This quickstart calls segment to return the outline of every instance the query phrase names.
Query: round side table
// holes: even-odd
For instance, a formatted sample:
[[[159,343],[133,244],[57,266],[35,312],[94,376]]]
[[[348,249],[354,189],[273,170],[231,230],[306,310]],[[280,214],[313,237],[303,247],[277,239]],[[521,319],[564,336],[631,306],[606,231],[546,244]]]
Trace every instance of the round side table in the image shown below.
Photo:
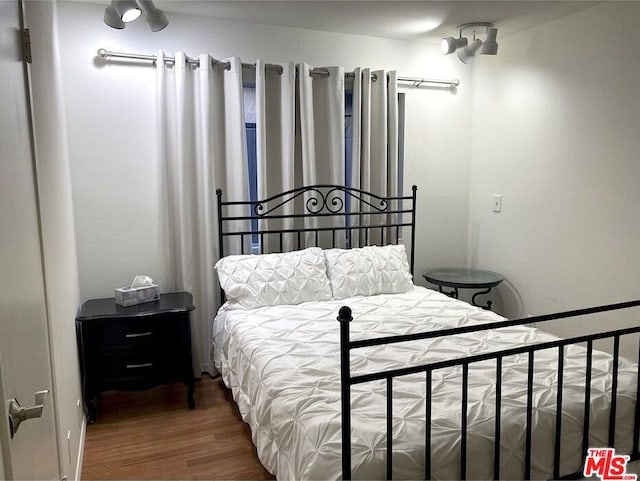
[[[425,280],[433,284],[437,285],[440,292],[457,299],[459,295],[458,289],[467,289],[480,290],[472,295],[472,304],[481,308],[491,309],[492,301],[488,300],[486,305],[481,305],[476,302],[477,296],[482,295],[489,294],[492,289],[501,283],[505,279],[500,275],[492,271],[467,268],[436,268],[424,271],[423,276]],[[448,292],[443,290],[443,287],[449,287],[454,289]]]

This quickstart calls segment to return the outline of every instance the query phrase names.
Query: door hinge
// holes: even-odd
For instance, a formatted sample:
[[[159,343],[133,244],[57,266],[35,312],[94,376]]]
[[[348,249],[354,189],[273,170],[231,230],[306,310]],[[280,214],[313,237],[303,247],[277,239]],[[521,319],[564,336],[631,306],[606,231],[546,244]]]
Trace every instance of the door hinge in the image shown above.
[[[22,40],[23,58],[24,62],[31,64],[32,62],[31,41],[30,34],[30,30],[26,28],[22,29]]]

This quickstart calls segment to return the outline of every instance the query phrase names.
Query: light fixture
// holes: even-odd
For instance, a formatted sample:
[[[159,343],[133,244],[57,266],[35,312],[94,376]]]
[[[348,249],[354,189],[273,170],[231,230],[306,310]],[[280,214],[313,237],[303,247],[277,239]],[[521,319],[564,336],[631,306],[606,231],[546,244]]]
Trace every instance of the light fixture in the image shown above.
[[[113,0],[112,4],[123,23],[128,23],[135,20],[140,16],[142,12],[140,8],[134,0]]]
[[[445,37],[447,38],[442,38],[441,43],[441,50],[444,55],[448,55],[455,52],[459,48],[466,46],[468,42],[467,38],[463,37],[456,38],[452,37]]]
[[[104,19],[104,23],[109,26],[115,29],[125,29],[125,23],[121,19],[114,6],[115,1],[112,1],[110,5],[105,8]]]
[[[127,23],[131,22],[140,17],[144,10],[145,18],[152,32],[156,32],[165,28],[169,23],[164,13],[154,5],[153,0],[111,0],[110,5],[105,8],[104,23],[109,26],[116,29],[124,29]]]
[[[145,19],[149,26],[152,32],[156,32],[161,30],[165,28],[168,24],[168,20],[163,12],[155,6],[151,0],[138,0],[138,2],[144,11],[145,13]]]
[[[498,44],[496,41],[497,29],[492,27],[488,27],[486,31],[486,38],[481,47],[479,51],[480,54],[489,55],[496,55],[498,50]]]
[[[450,37],[441,38],[441,50],[444,55],[448,55],[457,51],[459,59],[466,64],[470,63],[475,57],[476,53],[488,55],[497,55],[498,45],[496,41],[497,30],[492,23],[486,22],[475,22],[458,25],[456,28],[459,32],[458,38]],[[478,36],[482,34],[486,35],[484,43]],[[471,42],[468,38],[471,38]]]
[[[469,64],[475,57],[476,52],[480,49],[482,45],[482,41],[476,38],[471,44],[458,51],[458,56],[461,61],[466,64]]]

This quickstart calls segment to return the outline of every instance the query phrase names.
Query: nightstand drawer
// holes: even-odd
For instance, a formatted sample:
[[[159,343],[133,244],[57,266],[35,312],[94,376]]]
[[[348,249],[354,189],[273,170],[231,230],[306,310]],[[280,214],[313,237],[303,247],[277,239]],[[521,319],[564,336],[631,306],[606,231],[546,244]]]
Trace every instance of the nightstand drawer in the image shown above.
[[[175,345],[175,340],[180,338],[184,330],[181,324],[177,321],[176,316],[157,316],[152,318],[138,319],[133,322],[129,319],[108,319],[93,323],[88,334],[93,340],[93,344],[96,349],[108,351],[114,349],[131,347],[138,349],[144,349],[150,347],[159,347]],[[188,317],[184,316],[185,322],[188,322]]]
[[[180,359],[169,352],[160,352],[148,353],[131,351],[112,355],[104,356],[101,360],[97,369],[97,375],[102,379],[106,381],[120,379],[139,378],[165,376],[170,371],[181,367]]]

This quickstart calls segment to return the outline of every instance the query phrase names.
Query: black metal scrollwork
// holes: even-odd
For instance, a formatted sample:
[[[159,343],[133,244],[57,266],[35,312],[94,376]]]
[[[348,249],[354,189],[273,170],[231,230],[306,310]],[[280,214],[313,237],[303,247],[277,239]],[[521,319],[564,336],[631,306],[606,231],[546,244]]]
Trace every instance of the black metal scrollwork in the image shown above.
[[[326,197],[321,190],[317,189],[313,187],[309,187],[301,191],[301,194],[312,193],[310,197],[306,200],[305,205],[307,214],[316,215],[321,213],[325,209],[326,203]]]
[[[253,206],[253,214],[260,217],[266,217],[273,214],[285,205],[294,202],[299,196],[305,196],[305,215],[334,214],[341,214],[345,208],[347,197],[360,202],[360,206],[368,206],[376,212],[386,212],[390,206],[387,199],[353,188],[331,185],[319,185],[294,189],[257,202]],[[324,191],[320,189],[329,189]]]
[[[344,188],[337,188],[337,187],[328,191],[325,196],[324,199],[326,209],[331,213],[340,213],[344,206],[344,202],[342,198],[339,193],[340,192],[346,193]],[[328,201],[330,197],[330,202]]]

